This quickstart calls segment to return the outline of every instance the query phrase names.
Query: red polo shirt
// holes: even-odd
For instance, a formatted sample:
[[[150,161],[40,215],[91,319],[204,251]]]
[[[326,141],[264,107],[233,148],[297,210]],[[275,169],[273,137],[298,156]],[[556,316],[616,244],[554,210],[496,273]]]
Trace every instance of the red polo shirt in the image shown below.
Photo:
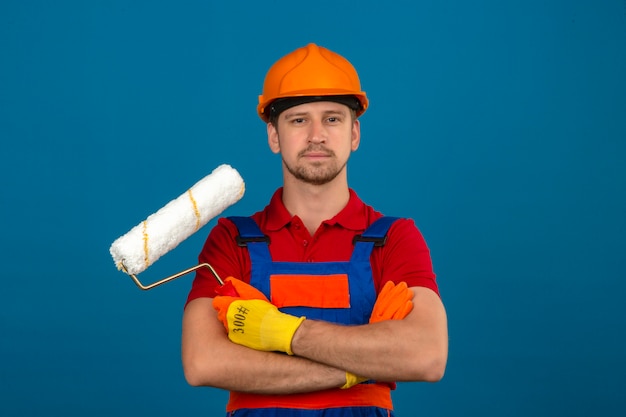
[[[362,233],[369,225],[383,215],[362,202],[354,191],[350,189],[350,198],[346,207],[330,220],[324,221],[312,237],[299,217],[290,215],[282,201],[282,187],[274,193],[268,207],[252,216],[261,229],[270,239],[269,250],[274,261],[291,262],[317,262],[348,261],[352,253],[354,236]],[[420,286],[430,288],[438,294],[438,289],[433,271],[429,250],[421,234],[411,219],[400,219],[393,224],[388,233],[388,239],[384,246],[374,248],[371,257],[372,270],[375,286],[378,292],[384,283],[390,280],[396,283],[404,281],[409,286]],[[199,256],[199,263],[209,263],[222,279],[231,276],[249,283],[251,263],[246,248],[239,247],[234,240],[238,233],[234,224],[222,217],[211,231]],[[208,269],[202,268],[197,271],[187,302],[199,297],[213,297],[217,282]]]

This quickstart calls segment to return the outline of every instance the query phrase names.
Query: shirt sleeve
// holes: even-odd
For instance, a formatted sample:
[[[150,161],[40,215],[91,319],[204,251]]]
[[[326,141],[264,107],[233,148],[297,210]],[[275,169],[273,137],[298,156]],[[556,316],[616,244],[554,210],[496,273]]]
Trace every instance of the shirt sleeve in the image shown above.
[[[236,243],[235,238],[238,234],[237,228],[232,222],[224,218],[220,218],[215,226],[210,232],[198,257],[199,263],[209,263],[222,280],[230,276],[249,282],[250,270],[250,262],[246,253]],[[217,280],[208,268],[201,268],[197,270],[185,305],[194,299],[203,297],[207,297],[211,298],[215,296],[215,291],[219,284]]]
[[[373,269],[380,271],[377,291],[381,288],[384,283],[391,280],[396,284],[403,281],[410,287],[417,286],[429,288],[439,295],[439,291],[433,267],[429,249],[423,236],[412,219],[400,219],[393,224],[388,233],[388,239],[380,251],[375,252],[373,261],[379,264]]]

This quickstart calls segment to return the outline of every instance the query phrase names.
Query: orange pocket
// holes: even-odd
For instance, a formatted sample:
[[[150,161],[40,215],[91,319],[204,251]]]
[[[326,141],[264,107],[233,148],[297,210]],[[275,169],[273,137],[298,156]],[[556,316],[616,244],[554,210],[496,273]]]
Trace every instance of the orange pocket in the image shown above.
[[[318,275],[279,274],[270,276],[271,296],[271,302],[278,307],[294,307],[298,306],[303,307],[328,308],[350,308],[350,300],[348,278],[347,274]]]

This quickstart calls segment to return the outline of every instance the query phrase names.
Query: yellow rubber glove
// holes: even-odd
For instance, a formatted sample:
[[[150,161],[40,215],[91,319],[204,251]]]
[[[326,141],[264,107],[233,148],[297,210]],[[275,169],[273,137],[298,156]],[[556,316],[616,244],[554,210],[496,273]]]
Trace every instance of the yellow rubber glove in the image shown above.
[[[348,371],[346,371],[346,383],[340,388],[343,389],[347,389],[368,380],[368,378],[361,377],[354,374]]]
[[[369,323],[375,323],[386,320],[397,320],[402,319],[408,315],[412,311],[413,305],[412,300],[414,295],[412,290],[410,290],[405,282],[395,285],[392,281],[388,281],[383,287],[376,300],[370,319]],[[361,377],[347,371],[346,374],[346,383],[340,388],[346,389],[358,384],[367,380],[368,378]]]
[[[218,317],[222,322],[227,330],[229,339],[233,342],[256,350],[285,352],[292,356],[291,342],[296,331],[306,317],[297,317],[280,312],[275,306],[265,300],[254,299],[248,300],[237,297],[218,296],[213,299],[213,305],[218,313]]]

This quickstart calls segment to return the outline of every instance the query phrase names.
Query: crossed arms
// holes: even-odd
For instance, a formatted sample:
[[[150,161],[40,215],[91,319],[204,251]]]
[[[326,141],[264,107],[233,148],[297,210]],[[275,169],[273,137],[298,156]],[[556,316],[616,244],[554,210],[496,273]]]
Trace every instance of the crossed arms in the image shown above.
[[[444,307],[438,295],[428,288],[412,287],[414,295],[412,311],[402,320],[389,320],[370,324],[355,326],[338,325],[317,320],[305,320],[294,334],[291,344],[293,356],[281,353],[260,351],[231,342],[214,308],[212,298],[196,298],[188,304],[183,315],[182,354],[183,367],[186,379],[192,386],[209,386],[235,391],[269,394],[284,394],[309,392],[340,387],[346,383],[346,371],[367,378],[382,381],[423,381],[434,382],[440,380],[444,374],[448,351],[447,320]]]

